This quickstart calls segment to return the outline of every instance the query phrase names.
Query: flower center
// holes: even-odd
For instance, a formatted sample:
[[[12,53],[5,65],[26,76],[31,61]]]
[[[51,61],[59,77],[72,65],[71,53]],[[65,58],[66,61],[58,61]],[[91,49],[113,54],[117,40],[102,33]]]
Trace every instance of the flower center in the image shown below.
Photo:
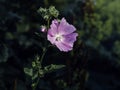
[[[58,41],[62,41],[63,38],[62,35],[58,34],[55,36],[55,40]]]

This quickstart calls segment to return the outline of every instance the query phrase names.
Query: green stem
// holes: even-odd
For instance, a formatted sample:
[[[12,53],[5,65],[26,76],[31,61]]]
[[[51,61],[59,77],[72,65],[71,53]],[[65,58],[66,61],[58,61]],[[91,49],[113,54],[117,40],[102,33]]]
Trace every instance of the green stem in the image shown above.
[[[47,29],[49,29],[50,19],[48,19],[47,24]]]
[[[40,65],[42,68],[42,65],[41,65],[44,57],[47,50],[47,48],[43,48],[43,53],[40,59]],[[39,69],[38,72],[38,78],[36,84],[35,82],[35,86],[32,87],[32,90],[36,90],[36,88],[38,84],[40,79],[39,75],[39,71],[41,68],[37,68]]]
[[[36,81],[35,85],[32,90],[35,90],[39,82],[39,78],[40,79],[38,76],[37,83]],[[38,74],[39,76],[39,71]]]
[[[43,50],[42,56],[41,56],[40,61],[40,65],[42,68],[42,62],[46,52],[48,47],[50,46],[47,47],[44,47]],[[32,87],[33,89],[31,90],[35,90],[39,82],[40,77],[39,77],[38,77],[37,81],[35,84],[36,85]],[[47,29],[49,29],[50,19],[48,19],[47,24]],[[38,71],[38,75],[39,76],[39,73]],[[46,43],[47,45],[47,40]],[[41,69],[40,67],[39,70]]]
[[[43,48],[43,53],[40,60],[40,64],[42,64],[43,59],[47,50],[46,48]]]

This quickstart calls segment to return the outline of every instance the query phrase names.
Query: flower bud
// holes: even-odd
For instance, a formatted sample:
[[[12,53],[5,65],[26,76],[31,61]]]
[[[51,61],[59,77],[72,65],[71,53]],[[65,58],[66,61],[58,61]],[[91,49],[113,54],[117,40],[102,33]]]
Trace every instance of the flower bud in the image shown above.
[[[47,30],[45,26],[41,26],[41,32],[46,32]]]

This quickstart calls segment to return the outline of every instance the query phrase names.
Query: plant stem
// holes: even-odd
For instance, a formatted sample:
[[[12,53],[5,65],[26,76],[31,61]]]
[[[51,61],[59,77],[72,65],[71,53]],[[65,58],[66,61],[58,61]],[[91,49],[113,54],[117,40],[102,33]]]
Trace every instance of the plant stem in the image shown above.
[[[46,48],[43,48],[43,53],[40,60],[40,64],[42,64],[43,59],[47,50]]]
[[[42,62],[47,50],[47,49],[49,46],[48,47],[44,47],[43,50],[42,57],[41,55],[40,61],[40,65],[41,67],[37,69],[40,69],[38,71],[40,70],[41,69],[42,65]],[[32,87],[32,90],[35,90],[39,82],[40,78],[40,77],[38,77],[36,84],[35,82],[35,86]],[[47,25],[47,29],[49,29],[50,18],[49,20],[48,18]],[[47,41],[45,43],[47,46]],[[38,73],[38,76],[39,76],[39,72]]]
[[[32,90],[35,90],[39,82],[39,78],[40,79],[38,76],[37,83],[36,81],[35,85]],[[39,75],[39,72],[38,73]]]
[[[36,90],[36,88],[38,84],[40,79],[39,74],[39,70],[40,70],[42,66],[42,62],[44,57],[47,50],[47,48],[43,48],[43,52],[41,57],[40,60],[40,65],[41,67],[37,69],[39,69],[38,72],[38,78],[35,84],[36,85],[32,87],[32,90]]]
[[[47,29],[49,29],[50,21],[50,17],[47,22]]]
[[[40,60],[40,63],[42,63],[44,56],[47,50],[47,48],[45,46],[43,49],[43,53]],[[49,29],[50,18],[49,20],[48,18],[47,25],[47,29]],[[44,42],[47,44],[47,41]]]

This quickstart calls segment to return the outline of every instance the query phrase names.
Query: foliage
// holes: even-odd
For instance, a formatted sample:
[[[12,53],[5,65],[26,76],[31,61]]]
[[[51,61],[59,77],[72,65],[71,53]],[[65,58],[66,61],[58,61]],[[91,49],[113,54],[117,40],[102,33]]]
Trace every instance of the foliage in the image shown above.
[[[37,90],[119,90],[119,82],[120,60],[120,9],[119,0],[28,0],[0,0],[0,90],[31,90],[31,84],[34,84],[31,79],[38,80],[35,78],[39,75],[37,73],[40,69],[41,77],[37,87]],[[48,17],[52,19],[57,16],[61,17],[65,17],[70,23],[75,25],[80,36],[79,36],[77,41],[74,46],[74,51],[67,53],[59,52],[58,49],[51,47],[48,50],[46,54],[42,64],[44,68],[38,69],[38,65],[36,65],[36,61],[35,56],[37,55],[41,56],[42,54],[43,48],[46,44],[45,40],[44,42],[45,34],[39,30],[42,25],[46,25],[48,22],[42,18]],[[54,5],[49,9],[44,9],[48,12],[55,11],[51,17],[43,15],[37,12],[42,9],[42,13],[44,8],[47,8],[52,5]],[[42,78],[43,72],[46,74]],[[67,65],[65,66],[55,66],[58,65]],[[59,10],[56,12],[55,8]],[[45,73],[49,71],[53,72]],[[41,6],[43,8],[39,9]],[[28,75],[24,74],[27,73]],[[60,11],[60,13],[57,12]]]

